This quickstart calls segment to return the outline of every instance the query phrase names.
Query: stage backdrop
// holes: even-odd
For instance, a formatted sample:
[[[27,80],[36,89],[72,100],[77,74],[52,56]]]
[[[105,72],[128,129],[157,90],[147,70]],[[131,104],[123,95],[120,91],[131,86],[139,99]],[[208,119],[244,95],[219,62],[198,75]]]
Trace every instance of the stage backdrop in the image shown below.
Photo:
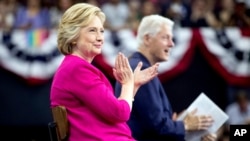
[[[204,92],[224,110],[227,103],[227,95],[229,87],[250,88],[250,29],[229,28],[217,30],[209,28],[192,29],[188,28],[179,28],[174,30],[174,35],[175,47],[172,48],[170,58],[168,62],[161,63],[159,71],[160,73],[159,77],[162,82],[175,111],[180,112],[188,106],[200,92]],[[0,117],[0,126],[7,132],[15,133],[15,129],[7,130],[6,127],[11,127],[15,126],[20,135],[25,136],[28,134],[45,138],[48,137],[47,127],[47,123],[52,120],[49,105],[49,92],[53,74],[64,57],[58,52],[57,47],[56,30],[37,30],[35,31],[14,31],[10,33],[0,32],[0,104],[1,108]],[[103,48],[103,53],[95,58],[93,64],[105,73],[113,85],[115,79],[112,75],[112,68],[115,57],[119,51],[126,51],[126,48]],[[43,127],[43,132],[33,127]],[[26,132],[22,127],[33,132]]]

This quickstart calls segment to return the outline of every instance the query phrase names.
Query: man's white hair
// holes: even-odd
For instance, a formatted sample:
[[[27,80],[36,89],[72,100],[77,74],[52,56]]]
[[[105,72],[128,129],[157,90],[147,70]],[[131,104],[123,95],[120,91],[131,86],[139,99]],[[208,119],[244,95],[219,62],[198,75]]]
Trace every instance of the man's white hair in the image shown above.
[[[171,29],[169,30],[172,30],[174,25],[174,22],[168,18],[155,14],[153,15],[145,16],[141,21],[137,31],[137,39],[138,45],[141,45],[143,42],[143,37],[148,34],[152,36],[155,36],[161,29],[162,25],[165,25]]]

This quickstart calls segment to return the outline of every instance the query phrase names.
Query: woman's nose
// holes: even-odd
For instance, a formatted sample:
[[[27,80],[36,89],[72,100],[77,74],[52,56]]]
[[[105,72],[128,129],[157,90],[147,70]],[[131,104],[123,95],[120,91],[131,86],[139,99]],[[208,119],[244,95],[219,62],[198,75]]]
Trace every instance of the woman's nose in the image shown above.
[[[104,36],[102,32],[98,32],[96,38],[98,41],[103,41],[104,37]]]

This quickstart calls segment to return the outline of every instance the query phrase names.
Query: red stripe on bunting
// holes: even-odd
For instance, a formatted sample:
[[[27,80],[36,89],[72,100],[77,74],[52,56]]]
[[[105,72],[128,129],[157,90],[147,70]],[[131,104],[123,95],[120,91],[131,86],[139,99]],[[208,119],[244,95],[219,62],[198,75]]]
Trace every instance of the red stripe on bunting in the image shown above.
[[[102,71],[106,76],[107,77],[110,79],[115,79],[113,75],[113,69],[105,60],[104,56],[101,54],[99,55],[97,55],[94,59],[92,63],[94,65]]]
[[[196,35],[196,39],[198,42],[198,46],[203,54],[204,56],[212,67],[225,79],[228,83],[229,84],[236,86],[243,86],[249,87],[250,85],[250,76],[246,77],[241,76],[237,76],[227,71],[227,69],[221,65],[220,61],[218,59],[214,54],[210,53],[199,31],[194,34],[198,34]]]
[[[192,35],[192,37],[188,46],[189,46],[187,51],[185,52],[184,56],[180,60],[177,65],[170,70],[167,71],[159,75],[159,80],[160,78],[161,82],[165,82],[170,80],[171,79],[175,77],[186,70],[190,64],[192,60],[195,50],[197,37],[194,35],[198,35],[193,33],[199,32],[197,30],[199,29],[193,29],[192,32],[191,37]]]
[[[250,28],[242,28],[240,29],[242,36],[245,36],[250,37]]]
[[[10,70],[5,68],[2,66],[0,66],[0,69],[4,71],[12,76],[17,80],[28,85],[33,86],[41,85],[46,83],[50,81],[52,79],[46,79],[48,78],[44,79],[32,77],[26,78],[13,72],[14,71],[10,71]]]

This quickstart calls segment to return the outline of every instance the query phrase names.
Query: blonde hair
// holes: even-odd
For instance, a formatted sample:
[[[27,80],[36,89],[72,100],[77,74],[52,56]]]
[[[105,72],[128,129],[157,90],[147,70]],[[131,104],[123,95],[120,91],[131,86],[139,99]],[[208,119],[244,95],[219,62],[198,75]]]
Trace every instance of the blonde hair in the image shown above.
[[[106,18],[104,13],[101,10],[101,9],[93,5],[85,3],[77,3],[66,10],[61,19],[59,24],[57,38],[58,48],[61,53],[65,55],[73,53],[72,52],[72,46],[74,41],[79,37],[80,28],[88,26],[92,19],[96,16],[98,16],[102,22],[103,24]]]

